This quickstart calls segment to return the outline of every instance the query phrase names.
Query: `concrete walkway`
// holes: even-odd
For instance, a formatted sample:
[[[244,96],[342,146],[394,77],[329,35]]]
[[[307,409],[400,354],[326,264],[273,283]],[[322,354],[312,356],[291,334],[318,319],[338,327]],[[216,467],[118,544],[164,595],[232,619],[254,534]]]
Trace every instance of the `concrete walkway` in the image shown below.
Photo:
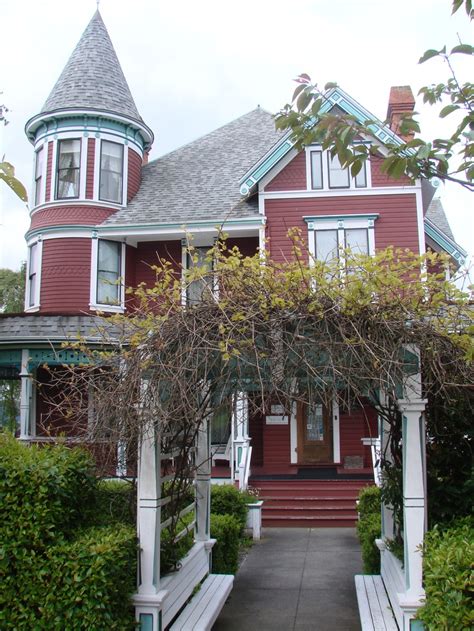
[[[327,528],[315,529],[293,528],[269,528],[263,530],[263,538],[252,547],[235,578],[234,587],[228,600],[214,626],[212,631],[310,631],[360,631],[359,616],[354,584],[354,575],[362,571],[359,545],[353,528]]]

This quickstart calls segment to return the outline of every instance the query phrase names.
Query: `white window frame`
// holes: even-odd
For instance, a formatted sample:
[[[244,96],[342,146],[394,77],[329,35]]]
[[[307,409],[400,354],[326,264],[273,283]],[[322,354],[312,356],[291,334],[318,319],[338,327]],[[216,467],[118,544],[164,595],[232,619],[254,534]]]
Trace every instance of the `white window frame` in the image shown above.
[[[63,136],[63,135],[55,140],[54,167],[54,175],[52,185],[54,182],[54,189],[52,189],[52,200],[59,202],[75,202],[80,199],[85,199],[86,170],[87,148],[84,143],[84,138],[77,134],[71,134],[73,135]],[[58,197],[59,177],[58,178],[59,166],[59,159],[60,155],[59,148],[59,143],[66,141],[73,141],[76,140],[79,142],[79,149],[80,153],[79,158],[79,165],[78,169],[79,173],[78,192],[78,196],[64,197]]]
[[[183,307],[188,305],[188,299],[187,286],[185,280],[185,274],[188,269],[189,245],[197,249],[203,249],[210,250],[214,246],[215,240],[212,244],[206,243],[189,243],[187,239],[182,239],[181,243],[182,245],[182,258],[181,260],[182,276],[181,303]],[[216,300],[218,300],[219,294],[219,290],[215,279],[213,282],[213,295]]]
[[[365,215],[334,215],[303,217],[308,226],[308,249],[310,257],[310,265],[314,266],[316,260],[316,254],[315,239],[317,231],[330,230],[337,230],[338,249],[340,253],[345,250],[345,236],[346,230],[357,229],[366,229],[368,240],[368,253],[371,257],[375,255],[375,222],[379,215],[377,214]],[[338,259],[342,260],[340,254]]]
[[[316,194],[330,192],[334,194],[338,192],[342,194],[347,194],[354,191],[363,192],[367,191],[372,186],[371,177],[371,171],[370,158],[364,162],[363,167],[365,171],[366,186],[357,186],[356,182],[357,178],[351,176],[349,171],[349,186],[339,187],[331,187],[329,180],[329,162],[331,158],[329,150],[323,150],[321,145],[311,145],[306,148],[306,189]],[[322,187],[317,188],[313,188],[312,155],[313,152],[321,153],[322,175]]]
[[[121,258],[120,265],[119,305],[104,304],[98,303],[97,298],[98,268],[98,261],[99,239],[97,235],[93,235],[92,239],[91,258],[90,298],[89,306],[91,310],[112,313],[123,313],[125,309],[125,268],[126,244],[122,241],[120,254]],[[116,241],[113,239],[102,239],[109,241]]]
[[[36,207],[44,203],[45,199],[46,181],[46,177],[48,154],[48,147],[47,143],[44,143],[35,148],[35,155],[33,177],[33,184],[34,200],[33,207]],[[38,198],[36,197],[37,187],[37,164],[38,156],[41,151],[43,153],[41,174],[40,174],[38,179],[41,179]]]
[[[106,139],[101,139],[100,143],[99,162],[99,201],[107,203],[111,203],[116,204],[123,205],[124,197],[124,174],[125,148],[123,144],[118,142]],[[118,201],[108,199],[100,197],[100,189],[102,174],[103,173],[102,166],[103,147],[104,143],[116,145],[120,147],[122,155],[121,174],[121,181],[120,200]]]
[[[101,131],[100,136],[95,138],[94,174],[93,191],[93,200],[98,202],[102,205],[108,205],[118,207],[124,207],[127,205],[128,187],[128,166],[129,148],[128,144],[121,142],[121,138]],[[122,180],[122,200],[120,203],[106,200],[100,200],[100,177],[101,165],[102,143],[104,141],[122,145],[123,149]]]
[[[28,244],[28,254],[26,272],[26,285],[24,309],[29,313],[38,311],[40,307],[41,272],[42,268],[42,256],[43,242],[41,238],[39,238]],[[36,281],[32,306],[30,304],[30,290],[31,256],[32,248],[36,245],[36,273],[35,271]]]

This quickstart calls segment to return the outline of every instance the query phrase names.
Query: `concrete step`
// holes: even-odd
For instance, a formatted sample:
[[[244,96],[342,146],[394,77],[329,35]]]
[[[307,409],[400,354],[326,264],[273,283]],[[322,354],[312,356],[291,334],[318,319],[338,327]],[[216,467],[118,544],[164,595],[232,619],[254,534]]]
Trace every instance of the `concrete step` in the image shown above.
[[[265,527],[298,527],[309,528],[346,527],[351,528],[355,526],[356,520],[352,515],[342,515],[340,516],[324,516],[320,517],[304,516],[275,516],[262,518],[262,525]]]

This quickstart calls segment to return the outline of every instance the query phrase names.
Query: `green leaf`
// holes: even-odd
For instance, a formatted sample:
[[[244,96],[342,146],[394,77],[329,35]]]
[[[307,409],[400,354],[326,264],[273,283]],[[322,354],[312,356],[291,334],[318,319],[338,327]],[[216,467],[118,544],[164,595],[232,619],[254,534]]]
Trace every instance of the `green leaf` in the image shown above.
[[[439,114],[439,118],[444,118],[454,111],[458,110],[460,107],[459,105],[451,104],[442,108],[442,109]]]
[[[451,50],[451,54],[456,53],[460,53],[464,54],[473,55],[474,53],[474,47],[468,44],[461,44],[456,46]]]
[[[22,201],[27,202],[28,200],[27,192],[24,186],[14,175],[15,171],[13,165],[7,162],[0,162],[0,180],[3,180],[11,189]]]
[[[300,94],[300,93],[306,89],[306,85],[304,84],[299,84],[296,88],[291,99],[293,103],[294,102]]]
[[[337,87],[337,83],[333,82],[329,82],[325,84],[324,88],[325,92],[327,90],[329,90]]]
[[[425,52],[419,60],[418,62],[419,64],[423,63],[432,58],[439,55],[440,53],[441,52],[434,49],[430,49],[426,51]]]
[[[299,96],[296,102],[297,107],[298,111],[303,112],[307,107],[311,101],[313,97],[310,91],[308,90],[304,90]]]

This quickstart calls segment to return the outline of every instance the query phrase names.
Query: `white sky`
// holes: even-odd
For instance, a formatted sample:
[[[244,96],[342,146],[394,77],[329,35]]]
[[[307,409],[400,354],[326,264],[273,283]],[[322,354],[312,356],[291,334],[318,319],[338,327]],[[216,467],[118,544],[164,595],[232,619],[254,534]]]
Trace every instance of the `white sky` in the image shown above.
[[[390,86],[410,84],[415,94],[422,85],[443,80],[448,76],[441,61],[435,60],[420,66],[416,62],[426,49],[457,45],[459,36],[466,44],[472,40],[471,26],[463,13],[450,17],[451,0],[292,0],[240,0],[237,4],[219,0],[134,0],[101,0],[100,9],[142,118],[156,132],[152,159],[203,135],[260,105],[274,113],[290,99],[294,86],[292,79],[304,71],[320,83],[335,81],[372,113],[384,120]],[[95,10],[96,0],[0,0],[0,40],[3,46],[0,69],[0,102],[9,106],[9,125],[0,132],[0,154],[16,166],[18,177],[30,188],[32,173],[32,149],[23,132],[26,120],[38,113]],[[8,189],[0,182],[0,267],[18,268],[27,253],[23,237],[29,225],[29,213]],[[467,250],[473,253],[474,211],[472,194],[452,185],[443,188],[441,196],[457,241]],[[426,134],[443,134],[435,114],[417,104],[424,117]],[[460,58],[457,65],[461,78],[468,79],[467,58]]]

